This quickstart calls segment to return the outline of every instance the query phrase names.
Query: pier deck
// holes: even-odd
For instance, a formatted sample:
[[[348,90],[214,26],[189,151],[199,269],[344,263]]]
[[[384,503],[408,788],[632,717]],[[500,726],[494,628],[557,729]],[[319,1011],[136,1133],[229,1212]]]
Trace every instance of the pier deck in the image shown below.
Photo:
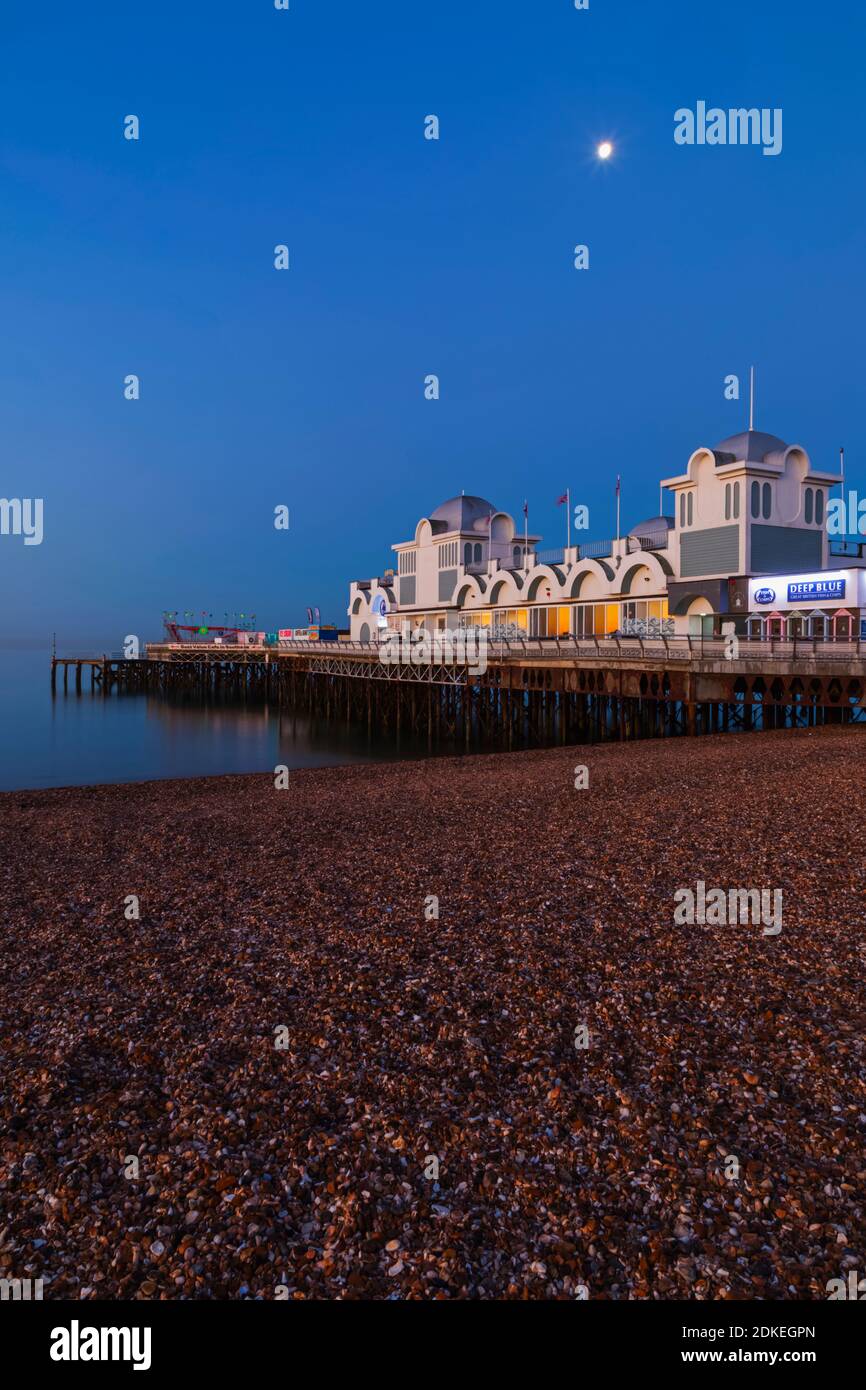
[[[52,685],[58,666],[76,668],[76,690],[81,690],[81,668],[87,665],[104,695],[117,690],[259,696],[285,707],[328,718],[465,743],[468,748],[478,737],[513,747],[524,743],[575,742],[604,737],[620,738],[845,722],[866,722],[866,642],[768,641],[741,639],[734,653],[724,640],[693,638],[605,638],[489,643],[483,661],[448,664],[438,660],[382,659],[375,645],[340,642],[272,647],[155,643],[139,658],[53,658]]]
[[[64,691],[68,689],[68,680],[70,668],[74,671],[76,690],[80,692],[82,687],[82,673],[85,668],[89,669],[91,690],[105,682],[106,667],[109,660],[105,655],[94,657],[58,657],[54,655],[51,662],[51,682],[52,690],[56,689],[58,669],[62,670]]]

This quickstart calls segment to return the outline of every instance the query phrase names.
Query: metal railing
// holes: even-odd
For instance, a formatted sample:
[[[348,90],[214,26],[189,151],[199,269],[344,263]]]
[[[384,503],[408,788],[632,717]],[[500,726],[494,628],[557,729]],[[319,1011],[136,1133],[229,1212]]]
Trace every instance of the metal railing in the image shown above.
[[[653,551],[667,548],[669,541],[669,530],[664,530],[627,538],[627,553],[631,554],[640,551]]]
[[[612,554],[613,544],[611,540],[596,541],[584,543],[577,546],[578,556],[579,560],[590,558],[601,558],[608,557]]]
[[[489,638],[488,652],[495,657],[539,657],[563,658],[598,657],[609,659],[648,656],[676,661],[698,658],[728,658],[729,639],[699,636],[619,637],[578,637],[570,636],[544,638]],[[826,638],[764,638],[739,636],[739,659],[748,658],[779,660],[818,657],[839,664],[866,659],[866,640]],[[273,657],[290,652],[312,655],[319,654],[348,653],[377,656],[379,643],[372,640],[366,643],[355,641],[326,642],[318,641],[282,642],[279,647],[237,647],[176,644],[150,644],[159,648],[193,654],[221,655],[230,659],[236,654]]]
[[[533,553],[531,549],[525,552],[524,551],[522,542],[514,541],[509,543],[493,542],[489,549],[490,560],[496,562],[500,570],[517,570],[525,568],[527,559],[532,563]]]
[[[529,569],[537,565],[561,565],[565,563],[565,548],[553,548],[528,552],[515,558],[511,555],[498,557],[500,569],[513,570]],[[573,546],[578,561],[590,558],[603,558],[611,555],[613,546],[611,540],[601,540]]]
[[[491,640],[488,649],[496,655],[572,657],[593,656],[612,658],[647,655],[656,658],[661,655],[674,660],[687,660],[693,657],[727,659],[730,651],[729,638],[695,636],[619,637],[577,637],[570,635],[561,637]],[[839,663],[866,659],[866,640],[805,638],[763,638],[738,636],[738,659],[751,657],[776,660],[817,657]]]
[[[866,558],[866,542],[861,542],[849,540],[843,540],[834,542],[832,540],[829,545],[829,554],[842,557],[857,558]]]

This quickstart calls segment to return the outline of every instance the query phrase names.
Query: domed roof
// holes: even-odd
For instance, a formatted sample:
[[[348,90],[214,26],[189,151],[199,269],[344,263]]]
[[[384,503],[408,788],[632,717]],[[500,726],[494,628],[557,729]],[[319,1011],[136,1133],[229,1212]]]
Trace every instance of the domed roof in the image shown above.
[[[758,462],[764,460],[768,454],[783,452],[788,448],[785,442],[776,436],[755,430],[748,430],[725,439],[715,446],[714,452],[718,455],[728,454],[738,461],[749,461]]]
[[[488,518],[496,514],[497,510],[494,505],[484,498],[468,495],[460,495],[444,502],[431,512],[429,518],[434,532],[469,531],[486,533],[488,526]]]

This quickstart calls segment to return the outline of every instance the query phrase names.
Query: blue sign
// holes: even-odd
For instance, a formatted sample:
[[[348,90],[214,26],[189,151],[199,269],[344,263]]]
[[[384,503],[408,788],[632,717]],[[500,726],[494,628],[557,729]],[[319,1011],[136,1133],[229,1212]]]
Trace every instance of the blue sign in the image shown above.
[[[774,602],[776,597],[775,590],[771,588],[765,587],[756,591],[755,596],[755,601],[759,604],[770,604]]]
[[[846,587],[846,578],[813,579],[793,582],[788,583],[788,602],[797,602],[802,600],[829,601],[840,601],[845,599]]]

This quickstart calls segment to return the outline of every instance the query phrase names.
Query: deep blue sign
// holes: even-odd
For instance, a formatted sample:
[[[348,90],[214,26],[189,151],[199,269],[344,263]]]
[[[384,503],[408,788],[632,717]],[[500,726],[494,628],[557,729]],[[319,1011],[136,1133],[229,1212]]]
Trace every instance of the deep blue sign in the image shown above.
[[[775,601],[776,593],[772,588],[761,588],[755,592],[755,601],[759,604],[769,604]]]
[[[844,600],[846,589],[846,578],[829,578],[827,579],[814,579],[792,582],[788,583],[788,602],[796,602],[802,600],[834,601]]]

